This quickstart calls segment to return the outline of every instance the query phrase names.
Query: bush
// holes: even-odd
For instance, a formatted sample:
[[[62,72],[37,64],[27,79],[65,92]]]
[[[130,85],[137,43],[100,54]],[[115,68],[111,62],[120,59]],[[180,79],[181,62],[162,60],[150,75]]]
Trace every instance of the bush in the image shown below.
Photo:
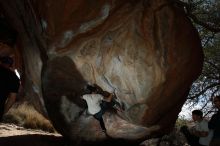
[[[186,119],[182,118],[178,118],[175,125],[176,128],[179,129],[183,126],[188,125],[188,124],[190,121]]]
[[[7,123],[13,123],[17,125],[21,126],[25,128],[36,129],[38,129],[49,132],[55,132],[55,130],[50,121],[43,116],[43,115],[36,111],[34,107],[26,102],[23,103],[18,105],[14,105],[8,112],[8,113],[5,114],[3,118],[3,121]]]

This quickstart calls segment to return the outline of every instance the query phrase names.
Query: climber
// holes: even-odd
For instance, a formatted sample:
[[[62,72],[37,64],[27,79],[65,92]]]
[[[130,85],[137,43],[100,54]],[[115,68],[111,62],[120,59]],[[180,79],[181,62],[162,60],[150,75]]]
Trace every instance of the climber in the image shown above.
[[[98,120],[102,129],[102,131],[106,133],[106,130],[103,118],[102,117],[103,114],[108,110],[115,109],[122,112],[123,108],[121,108],[120,103],[115,100],[116,96],[111,93],[107,92],[108,91],[103,91],[101,87],[95,84],[93,86],[89,85],[87,85],[86,90],[88,94],[84,94],[82,97],[82,99],[86,100],[86,101],[88,108],[88,113],[94,116],[94,118]]]
[[[103,116],[104,112],[101,107],[101,105],[100,105],[103,99],[103,96],[101,94],[97,94],[97,88],[93,86],[87,85],[86,90],[89,91],[89,94],[85,94],[81,97],[86,101],[88,108],[88,113],[92,115],[93,115],[93,117],[99,121],[101,127],[103,132],[106,133],[106,129],[103,118],[102,119],[102,114]]]

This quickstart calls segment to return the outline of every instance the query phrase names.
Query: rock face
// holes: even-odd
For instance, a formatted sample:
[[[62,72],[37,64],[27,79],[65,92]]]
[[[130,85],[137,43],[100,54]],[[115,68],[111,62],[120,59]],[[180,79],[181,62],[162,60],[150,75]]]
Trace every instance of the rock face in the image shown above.
[[[55,1],[49,0],[27,1],[23,0],[17,1],[9,0],[5,1],[1,0],[1,4],[4,10],[6,16],[18,32],[23,49],[22,53],[25,66],[25,87],[27,96],[34,97],[41,99],[43,94],[44,103],[49,116],[57,130],[65,136],[73,140],[77,140],[93,142],[102,141],[108,139],[101,131],[99,124],[92,116],[85,115],[86,104],[79,98],[86,84],[91,83],[96,83],[104,89],[110,92],[115,92],[118,97],[119,101],[125,105],[125,112],[121,113],[114,113],[108,112],[104,115],[104,119],[109,135],[114,139],[123,139],[135,141],[146,138],[148,136],[163,134],[169,132],[172,128],[186,98],[193,80],[195,80],[201,72],[203,60],[203,55],[199,37],[197,32],[185,14],[183,9],[175,1],[163,0],[98,0],[94,1],[88,0],[77,0]],[[159,129],[155,127],[150,126],[159,126]]]

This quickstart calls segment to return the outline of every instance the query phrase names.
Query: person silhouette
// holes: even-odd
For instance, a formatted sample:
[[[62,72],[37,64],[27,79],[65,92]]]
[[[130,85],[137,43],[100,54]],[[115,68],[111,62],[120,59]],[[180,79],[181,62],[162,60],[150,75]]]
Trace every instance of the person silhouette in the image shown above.
[[[217,113],[214,114],[210,120],[208,124],[209,128],[213,130],[214,131],[212,140],[211,141],[210,146],[220,146],[220,96],[218,95],[219,96],[215,96],[213,99],[214,106],[218,109]]]
[[[10,57],[6,56],[0,58],[0,121],[2,121],[3,114],[7,112],[9,112],[8,111],[14,103],[16,99],[16,96],[18,92],[20,84],[20,80],[19,79],[13,70],[12,71],[13,59]]]

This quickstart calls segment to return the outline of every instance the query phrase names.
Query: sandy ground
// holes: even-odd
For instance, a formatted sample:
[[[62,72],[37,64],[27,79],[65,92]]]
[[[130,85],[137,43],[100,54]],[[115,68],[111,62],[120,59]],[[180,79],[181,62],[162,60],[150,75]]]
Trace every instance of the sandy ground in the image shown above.
[[[52,133],[45,132],[40,130],[26,129],[22,127],[17,126],[13,124],[0,123],[0,146],[63,146],[67,145],[64,142],[63,138],[60,134]]]
[[[71,142],[63,138],[60,134],[54,133],[50,133],[39,130],[27,129],[17,126],[13,124],[0,123],[0,146],[78,146],[76,145],[85,146],[129,146],[134,146],[140,145],[135,142],[130,141],[126,141],[122,139],[115,139],[111,137],[109,137],[106,141],[102,141],[93,143],[90,142],[88,143],[84,141],[79,140],[72,142],[74,141]]]

